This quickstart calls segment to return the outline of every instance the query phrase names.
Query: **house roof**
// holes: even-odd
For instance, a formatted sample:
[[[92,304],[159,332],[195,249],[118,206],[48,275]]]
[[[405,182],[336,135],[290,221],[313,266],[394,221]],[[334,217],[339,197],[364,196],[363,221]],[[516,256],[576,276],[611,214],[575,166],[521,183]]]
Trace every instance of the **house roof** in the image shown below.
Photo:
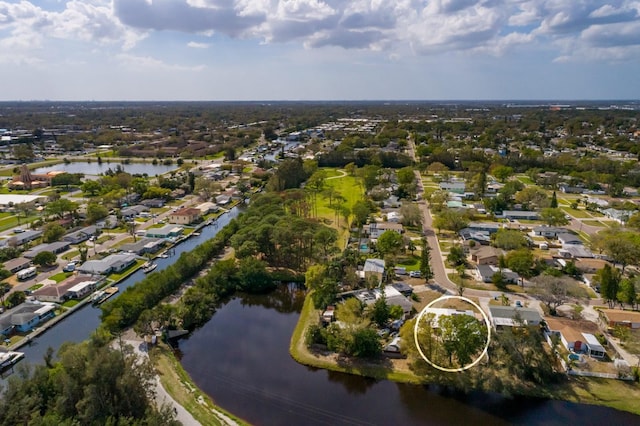
[[[482,259],[492,257],[499,257],[503,253],[502,250],[489,246],[480,246],[476,248],[470,249],[470,254],[478,259]]]
[[[493,306],[494,305],[488,307],[492,318],[506,319],[509,324],[504,321],[501,321],[501,325],[514,325],[516,317],[519,317],[525,324],[534,323],[538,323],[543,319],[540,313],[537,309],[524,307],[504,306]],[[495,320],[494,323],[498,323]]]
[[[616,322],[627,322],[640,323],[640,312],[636,311],[628,311],[613,309],[607,309],[603,310],[604,315],[605,314],[609,321]]]
[[[384,273],[385,265],[385,261],[381,259],[377,259],[374,258],[370,259],[366,259],[363,269],[364,272],[369,272]]]
[[[59,283],[45,286],[38,289],[34,291],[34,296],[46,296],[44,297],[60,296],[64,295],[69,289],[80,283],[89,281],[98,282],[90,275],[82,275],[78,275],[72,276],[64,280]]]
[[[571,233],[565,232],[564,233],[558,234],[557,237],[559,241],[563,244],[581,244],[583,243],[581,239],[576,235]]]
[[[173,216],[196,216],[201,214],[201,213],[200,209],[194,208],[182,208],[171,214]]]
[[[552,317],[545,317],[544,319],[549,330],[560,332],[568,343],[577,341],[586,342],[583,333],[598,333],[598,326],[594,323],[587,321],[577,321],[566,318]]]

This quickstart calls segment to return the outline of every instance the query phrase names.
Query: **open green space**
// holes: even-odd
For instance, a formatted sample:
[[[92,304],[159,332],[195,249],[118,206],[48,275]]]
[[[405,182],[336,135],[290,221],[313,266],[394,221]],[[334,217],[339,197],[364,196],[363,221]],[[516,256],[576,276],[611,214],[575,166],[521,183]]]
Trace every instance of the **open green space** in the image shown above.
[[[591,218],[592,216],[590,213],[585,210],[577,209],[572,209],[568,207],[561,206],[560,209],[564,211],[566,213],[576,218]]]
[[[517,175],[516,178],[517,179],[523,183],[527,185],[531,185],[535,184],[528,176],[524,175]]]
[[[61,272],[59,273],[51,276],[48,278],[58,283],[64,280],[73,274],[72,272]]]
[[[79,304],[80,302],[80,301],[75,299],[71,299],[64,302],[63,302],[61,306],[65,308],[71,308]]]
[[[595,219],[591,219],[593,220],[583,220],[582,223],[584,223],[586,225],[600,227],[606,227],[610,226],[605,223]]]

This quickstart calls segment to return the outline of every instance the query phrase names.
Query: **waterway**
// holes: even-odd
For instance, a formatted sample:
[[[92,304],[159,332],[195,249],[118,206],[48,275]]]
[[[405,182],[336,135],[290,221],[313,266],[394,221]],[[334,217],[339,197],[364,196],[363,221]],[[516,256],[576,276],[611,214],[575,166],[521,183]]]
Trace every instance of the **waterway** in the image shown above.
[[[266,425],[289,425],[294,424],[317,425],[371,425],[514,424],[638,424],[640,417],[608,408],[566,402],[526,398],[506,399],[500,396],[481,393],[466,394],[435,387],[400,384],[388,381],[380,381],[303,366],[295,362],[288,353],[290,337],[298,319],[303,300],[303,292],[292,286],[282,287],[268,295],[253,296],[243,295],[234,298],[219,308],[211,320],[187,339],[179,342],[179,353],[183,366],[199,387],[220,406],[253,424]]]
[[[165,165],[161,164],[153,165],[151,162],[147,163],[135,163],[123,164],[119,162],[115,162],[98,164],[94,159],[91,163],[83,162],[72,162],[67,164],[63,163],[51,166],[37,168],[32,172],[36,174],[41,174],[53,171],[63,171],[69,173],[83,173],[87,175],[102,175],[110,169],[114,170],[119,166],[127,172],[131,174],[145,174],[149,176],[153,176],[167,173],[178,168],[177,164]]]
[[[89,304],[70,315],[47,331],[31,341],[31,344],[22,347],[18,350],[25,353],[25,361],[34,364],[42,364],[46,351],[50,347],[57,351],[64,342],[71,342],[76,343],[88,339],[93,331],[100,325],[101,310]],[[183,253],[191,250],[208,239],[212,238],[233,218],[237,216],[240,210],[237,206],[219,217],[214,224],[202,228],[199,236],[194,236],[173,247],[175,254],[167,259],[158,258],[154,261],[159,265],[155,272],[161,271],[174,262],[176,257]],[[117,297],[127,288],[146,277],[142,270],[138,270],[116,285],[120,290],[113,298]]]

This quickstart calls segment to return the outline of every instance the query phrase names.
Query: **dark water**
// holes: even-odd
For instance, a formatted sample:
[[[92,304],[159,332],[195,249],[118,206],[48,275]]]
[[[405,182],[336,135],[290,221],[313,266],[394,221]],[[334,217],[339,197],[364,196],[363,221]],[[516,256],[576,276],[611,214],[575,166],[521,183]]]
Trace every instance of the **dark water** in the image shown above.
[[[210,321],[186,340],[179,342],[182,364],[200,388],[222,407],[253,424],[260,425],[421,425],[478,424],[485,425],[516,424],[640,424],[640,417],[607,408],[563,402],[525,398],[509,399],[482,393],[464,394],[430,387],[400,384],[388,381],[379,381],[302,366],[290,357],[288,350],[291,333],[296,324],[304,295],[292,287],[283,287],[267,296],[238,296],[219,309]]]
[[[49,346],[56,350],[65,342],[80,342],[86,340],[100,324],[101,309],[88,305],[74,313],[32,341],[32,344],[21,347],[18,351],[25,353],[25,361],[36,364],[42,364],[44,356]],[[236,207],[219,217],[215,225],[207,226],[200,231],[200,236],[195,236],[175,246],[175,255],[166,259],[159,258],[155,260],[158,265],[156,272],[161,271],[173,263],[182,252],[190,251],[200,244],[216,235],[232,218],[236,217],[239,211]],[[140,269],[117,285],[120,290],[113,298],[118,297],[125,289],[144,279],[145,275]]]

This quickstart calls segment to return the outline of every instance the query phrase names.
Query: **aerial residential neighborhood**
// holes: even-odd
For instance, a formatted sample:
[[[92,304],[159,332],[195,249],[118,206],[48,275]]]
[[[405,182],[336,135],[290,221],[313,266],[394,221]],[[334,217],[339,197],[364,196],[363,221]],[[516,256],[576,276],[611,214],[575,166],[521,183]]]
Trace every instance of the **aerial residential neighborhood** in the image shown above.
[[[144,125],[109,127],[110,143],[78,143],[62,158],[33,150],[19,161],[10,149],[5,158],[6,181],[0,196],[0,254],[3,260],[3,309],[0,326],[12,369],[43,332],[73,321],[75,312],[89,304],[100,314],[105,332],[118,333],[124,329],[144,342],[194,333],[215,315],[211,306],[238,292],[268,294],[286,281],[304,283],[304,304],[291,350],[296,362],[326,368],[336,358],[371,366],[376,376],[393,372],[407,381],[449,383],[443,371],[465,371],[464,386],[490,392],[497,386],[507,392],[532,394],[535,388],[587,377],[635,384],[640,350],[637,268],[640,264],[640,201],[637,197],[636,161],[622,151],[604,147],[623,136],[635,142],[635,120],[620,118],[614,134],[606,112],[566,109],[567,118],[544,130],[532,129],[526,115],[499,108],[490,112],[469,110],[469,120],[451,117],[448,112],[404,116],[403,121],[344,111],[345,117],[294,130],[280,123],[224,124],[207,136],[227,141],[221,147],[212,142],[200,158],[192,153],[200,133],[193,131],[184,143],[174,144],[173,130],[136,130]],[[63,133],[71,141],[82,135],[60,129],[38,132],[42,140]],[[9,148],[17,148],[25,133],[4,129]],[[186,256],[184,247],[192,239],[202,243]],[[510,134],[510,138],[486,139],[497,131]],[[516,345],[525,358],[512,356]],[[154,152],[151,162],[140,153]],[[563,128],[574,125],[571,136]],[[493,380],[477,381],[482,374]]]

